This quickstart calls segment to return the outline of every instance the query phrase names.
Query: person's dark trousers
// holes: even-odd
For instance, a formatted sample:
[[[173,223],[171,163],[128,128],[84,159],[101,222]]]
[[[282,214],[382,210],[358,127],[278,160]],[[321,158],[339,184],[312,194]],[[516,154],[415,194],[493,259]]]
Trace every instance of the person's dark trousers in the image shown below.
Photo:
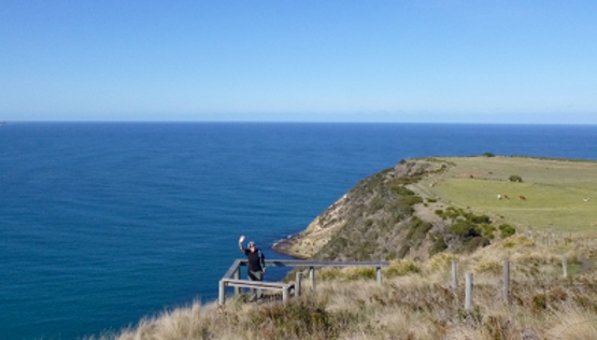
[[[249,279],[252,281],[262,281],[263,279],[263,272],[261,271],[253,271],[249,270],[248,273]],[[258,299],[260,299],[262,295],[262,290],[260,289],[252,289],[253,297],[255,297]]]

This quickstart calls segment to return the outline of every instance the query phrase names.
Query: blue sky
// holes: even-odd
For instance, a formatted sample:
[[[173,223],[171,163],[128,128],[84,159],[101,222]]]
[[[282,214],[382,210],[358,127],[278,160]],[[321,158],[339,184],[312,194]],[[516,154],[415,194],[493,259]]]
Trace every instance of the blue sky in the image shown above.
[[[597,2],[589,1],[263,1],[2,1],[0,8],[0,120],[17,121],[41,120],[294,121],[472,122],[491,123],[564,123],[597,124]]]

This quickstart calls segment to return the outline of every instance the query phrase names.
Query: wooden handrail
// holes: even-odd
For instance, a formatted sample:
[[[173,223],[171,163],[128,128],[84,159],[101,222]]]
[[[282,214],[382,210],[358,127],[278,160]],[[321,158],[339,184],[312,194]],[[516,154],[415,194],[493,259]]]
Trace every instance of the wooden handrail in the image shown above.
[[[282,267],[305,268],[309,268],[309,275],[311,283],[311,289],[315,289],[315,282],[314,269],[326,267],[372,267],[376,268],[376,281],[381,284],[382,276],[381,268],[389,266],[389,262],[385,261],[336,261],[314,260],[278,259],[272,260],[265,260],[265,267]],[[225,297],[225,287],[230,283],[233,285],[248,285],[253,286],[262,285],[265,287],[271,283],[272,288],[288,287],[279,284],[257,281],[239,280],[239,272],[241,266],[246,266],[248,262],[246,259],[236,259],[232,264],[219,282],[219,303],[224,305]],[[288,294],[288,288],[284,288],[283,292],[285,296]],[[234,292],[239,293],[238,290]]]

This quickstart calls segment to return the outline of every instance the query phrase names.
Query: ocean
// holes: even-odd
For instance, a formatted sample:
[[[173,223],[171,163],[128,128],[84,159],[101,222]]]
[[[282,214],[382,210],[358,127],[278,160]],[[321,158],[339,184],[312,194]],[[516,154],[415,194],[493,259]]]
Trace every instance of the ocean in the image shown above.
[[[311,220],[363,178],[394,165],[403,158],[430,156],[478,155],[488,151],[500,155],[523,155],[597,160],[597,126],[407,124],[197,123],[10,123],[0,127],[0,338],[12,339],[57,338],[69,339],[134,325],[140,318],[200,300],[206,302],[216,298],[218,281],[234,259],[242,256],[237,245],[239,235],[244,234],[262,248],[267,258],[284,257],[269,249],[272,243],[304,228]],[[267,272],[269,280],[281,277],[284,272]]]

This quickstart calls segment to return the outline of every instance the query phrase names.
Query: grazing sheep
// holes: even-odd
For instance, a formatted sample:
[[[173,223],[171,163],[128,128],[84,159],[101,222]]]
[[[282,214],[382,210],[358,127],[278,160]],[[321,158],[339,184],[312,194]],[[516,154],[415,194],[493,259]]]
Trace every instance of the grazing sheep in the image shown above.
[[[502,200],[503,198],[504,197],[500,194],[498,194],[497,197],[498,200]]]
[[[584,203],[585,202],[588,202],[592,199],[590,198],[583,198]]]

